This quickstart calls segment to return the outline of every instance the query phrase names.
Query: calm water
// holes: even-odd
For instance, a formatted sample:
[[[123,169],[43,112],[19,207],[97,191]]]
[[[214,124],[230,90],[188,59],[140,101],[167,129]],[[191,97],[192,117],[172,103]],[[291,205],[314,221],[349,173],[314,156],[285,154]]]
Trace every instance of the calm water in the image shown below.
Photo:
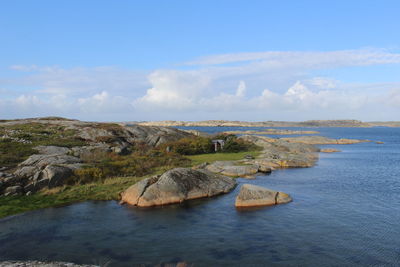
[[[110,264],[107,266],[134,266],[140,264],[154,265],[159,263],[185,261],[196,266],[389,266],[400,266],[400,128],[317,128],[324,136],[368,139],[384,141],[383,145],[372,143],[329,147],[337,147],[344,152],[333,154],[322,154],[317,166],[312,168],[280,170],[266,176],[260,176],[255,180],[238,179],[238,183],[251,183],[286,192],[292,195],[294,202],[284,205],[241,211],[234,209],[234,200],[241,185],[232,193],[212,199],[191,201],[183,205],[175,205],[151,209],[143,209],[119,205],[115,202],[88,202],[61,208],[46,209],[0,220],[0,260],[11,259],[22,259],[59,260],[83,263]],[[215,129],[205,127],[200,129],[211,131]]]

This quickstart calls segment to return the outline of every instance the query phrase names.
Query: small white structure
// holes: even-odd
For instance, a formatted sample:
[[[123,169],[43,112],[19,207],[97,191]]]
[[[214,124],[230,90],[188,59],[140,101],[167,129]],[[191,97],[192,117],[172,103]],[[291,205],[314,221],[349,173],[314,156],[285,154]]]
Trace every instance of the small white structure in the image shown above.
[[[212,140],[213,146],[214,144],[215,152],[219,151],[218,150],[218,149],[222,150],[225,143],[225,141],[221,139],[217,140]]]

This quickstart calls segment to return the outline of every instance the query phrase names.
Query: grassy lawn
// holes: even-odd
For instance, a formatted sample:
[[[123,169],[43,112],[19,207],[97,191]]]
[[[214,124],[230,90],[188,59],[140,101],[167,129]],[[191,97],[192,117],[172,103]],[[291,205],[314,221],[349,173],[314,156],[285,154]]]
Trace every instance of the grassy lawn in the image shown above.
[[[208,162],[210,163],[216,161],[228,161],[239,160],[243,159],[245,155],[253,155],[251,156],[256,157],[262,152],[260,151],[246,151],[248,152],[227,153],[222,153],[204,154],[187,156],[191,161],[192,159],[192,166],[194,166],[200,164],[204,162]]]

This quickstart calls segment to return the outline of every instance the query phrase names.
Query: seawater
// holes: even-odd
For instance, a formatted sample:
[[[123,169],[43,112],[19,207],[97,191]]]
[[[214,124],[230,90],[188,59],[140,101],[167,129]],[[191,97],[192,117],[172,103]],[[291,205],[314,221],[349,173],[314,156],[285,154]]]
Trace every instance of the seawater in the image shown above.
[[[341,153],[321,154],[317,165],[311,168],[276,170],[272,174],[259,176],[254,180],[238,179],[239,186],[229,194],[210,199],[189,201],[183,204],[147,209],[119,205],[115,201],[86,202],[59,208],[44,209],[0,220],[0,260],[50,260],[97,264],[105,266],[123,266],[152,265],[184,261],[195,266],[400,266],[400,128],[314,128],[323,135],[334,138],[348,138],[367,139],[386,142],[380,145],[373,142],[353,145],[334,145],[324,146],[341,149]],[[246,210],[235,210],[234,201],[242,183],[250,183],[289,193],[295,199],[291,204]],[[209,132],[240,129],[245,130],[262,128],[218,127],[190,127]]]

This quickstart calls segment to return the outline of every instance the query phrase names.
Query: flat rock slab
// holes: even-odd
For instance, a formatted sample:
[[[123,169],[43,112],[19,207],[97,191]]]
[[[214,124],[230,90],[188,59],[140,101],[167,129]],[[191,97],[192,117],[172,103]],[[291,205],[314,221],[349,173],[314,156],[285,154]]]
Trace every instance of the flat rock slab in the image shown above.
[[[205,171],[194,170],[189,168],[175,168],[164,173],[164,175],[147,178],[131,186],[125,191],[121,193],[121,204],[127,203],[135,206],[146,207],[170,204],[176,203],[180,203],[186,200],[209,197],[215,196],[221,194],[227,193],[234,189],[236,185],[236,181],[227,177],[218,175]]]
[[[218,161],[206,166],[205,169],[211,172],[221,174],[225,176],[236,177],[241,177],[246,178],[248,177],[253,178],[255,174],[256,174],[260,171],[270,172],[270,170],[265,170],[264,168],[260,169],[261,168],[257,165],[244,165],[234,166],[235,162],[229,161]]]
[[[292,198],[288,194],[281,192],[276,191],[266,188],[254,185],[248,184],[243,184],[238,195],[236,198],[235,205],[237,207],[248,207],[267,206],[281,204],[291,202]]]
[[[56,146],[38,146],[34,148],[41,154],[56,155],[61,155],[69,153],[71,151],[69,148]]]

